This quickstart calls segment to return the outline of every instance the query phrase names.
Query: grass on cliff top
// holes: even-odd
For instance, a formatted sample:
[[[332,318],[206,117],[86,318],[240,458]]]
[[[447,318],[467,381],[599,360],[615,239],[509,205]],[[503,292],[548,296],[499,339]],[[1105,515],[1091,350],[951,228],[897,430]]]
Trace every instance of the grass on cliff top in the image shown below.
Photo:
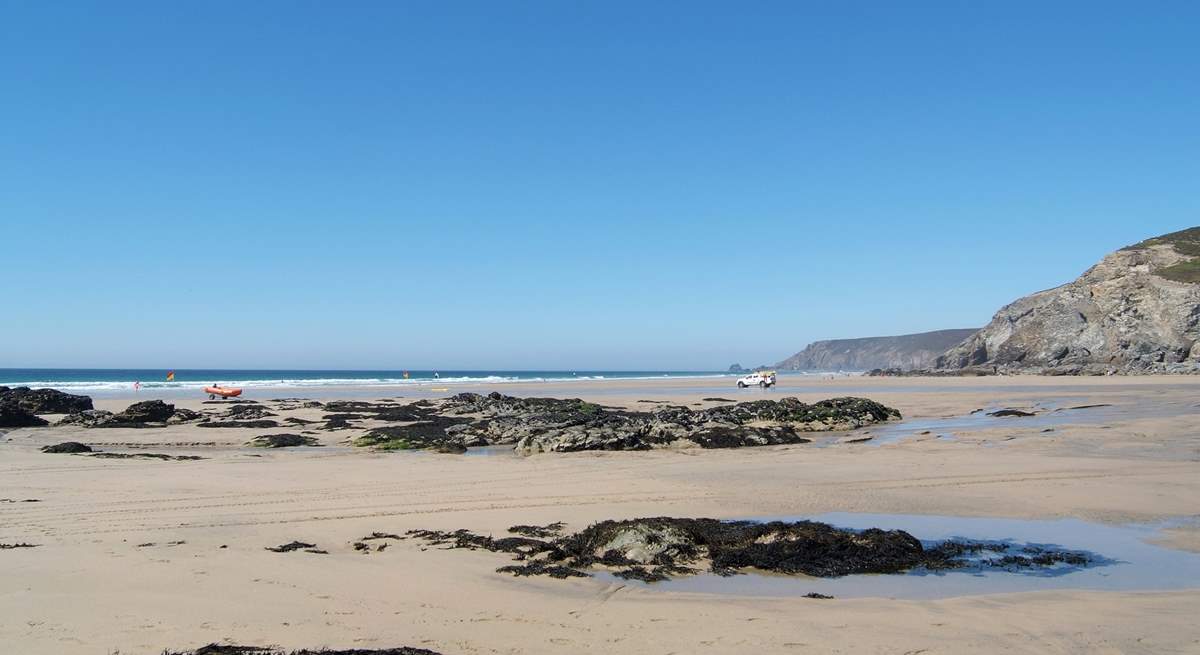
[[[1125,250],[1140,250],[1159,245],[1171,245],[1179,254],[1196,258],[1158,269],[1153,272],[1163,278],[1186,283],[1200,283],[1200,227],[1194,227],[1145,240],[1122,249]]]
[[[1156,270],[1155,274],[1168,279],[1181,282],[1192,283],[1200,283],[1200,259],[1193,259]]]
[[[1148,239],[1124,248],[1122,250],[1141,250],[1152,246],[1163,245],[1172,245],[1181,254],[1200,258],[1200,227],[1194,227]]]

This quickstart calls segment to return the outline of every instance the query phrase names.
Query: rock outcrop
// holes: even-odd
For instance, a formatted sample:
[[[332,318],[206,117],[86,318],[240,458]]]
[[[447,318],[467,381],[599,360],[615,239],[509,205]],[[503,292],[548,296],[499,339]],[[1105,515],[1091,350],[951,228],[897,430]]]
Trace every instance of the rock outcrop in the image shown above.
[[[48,421],[37,416],[21,408],[15,404],[0,404],[0,428],[40,427],[48,425]]]
[[[93,405],[91,398],[86,396],[71,394],[48,388],[34,389],[27,387],[10,388],[5,386],[0,386],[0,405],[14,405],[31,414],[68,414],[92,409]]]
[[[1000,309],[986,327],[940,356],[935,364],[940,369],[1057,374],[1167,373],[1200,373],[1200,226],[1147,240],[1108,255],[1073,282],[1022,298]]]
[[[926,545],[904,530],[849,530],[814,521],[783,522],[723,521],[709,518],[656,517],[596,522],[578,533],[558,537],[562,525],[511,527],[509,531],[522,536],[490,537],[463,529],[452,531],[410,530],[406,535],[435,545],[512,554],[518,564],[500,567],[496,571],[520,576],[543,575],[557,578],[584,577],[605,569],[620,578],[653,582],[708,570],[724,577],[750,571],[818,577],[837,577],[856,574],[899,574],[919,568],[931,571],[973,568],[979,570],[991,568],[1037,574],[1095,563],[1090,553],[1042,545],[972,541],[957,539]]]
[[[132,404],[123,411],[115,414],[105,410],[90,409],[68,415],[59,421],[56,425],[78,425],[90,428],[132,428],[161,427],[168,423],[182,423],[199,419],[202,415],[197,412],[177,407],[159,400],[150,400]]]
[[[651,411],[630,411],[606,407],[578,399],[520,398],[494,393],[487,395],[462,393],[443,400],[412,405],[406,410],[419,420],[408,424],[375,428],[353,442],[357,445],[389,449],[433,448],[447,453],[466,446],[513,444],[517,452],[526,453],[601,450],[641,450],[686,447],[717,448],[804,443],[810,441],[803,434],[822,431],[848,430],[901,417],[899,411],[863,398],[836,398],[807,405],[794,398],[755,401],[695,410],[683,406],[663,405]]]
[[[817,341],[810,344],[802,351],[777,364],[776,368],[782,370],[846,371],[865,371],[873,369],[896,369],[905,370],[927,368],[933,365],[939,355],[978,331],[977,327],[969,329],[951,329],[907,335]]]

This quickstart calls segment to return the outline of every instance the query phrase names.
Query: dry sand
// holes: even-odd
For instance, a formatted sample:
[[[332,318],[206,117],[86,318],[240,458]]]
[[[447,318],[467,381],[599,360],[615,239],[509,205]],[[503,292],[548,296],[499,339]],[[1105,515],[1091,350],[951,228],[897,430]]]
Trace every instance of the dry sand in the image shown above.
[[[0,653],[150,654],[222,640],[296,648],[418,646],[445,653],[964,653],[1200,653],[1200,579],[1192,589],[1166,592],[1050,591],[933,600],[762,598],[672,593],[594,580],[515,579],[493,572],[507,557],[487,552],[429,549],[409,540],[363,556],[350,544],[370,532],[464,528],[501,535],[509,525],[566,521],[573,530],[596,520],[654,515],[732,517],[811,514],[832,511],[1038,518],[1073,517],[1105,523],[1182,521],[1156,538],[1171,547],[1200,551],[1200,396],[1200,378],[1039,378],[959,379],[786,379],[766,397],[864,395],[900,409],[909,420],[964,415],[979,407],[1108,404],[1077,421],[1027,427],[1020,422],[954,432],[954,442],[920,434],[893,444],[838,443],[714,451],[695,450],[486,457],[366,452],[337,445],[352,433],[319,433],[329,447],[263,451],[240,446],[252,435],[298,429],[20,429],[0,437],[0,499],[39,499],[38,503],[0,502],[0,543],[31,542],[40,547],[0,551]],[[712,389],[726,380],[648,380],[488,386],[507,393],[568,396],[643,408],[638,399],[696,403],[715,395],[741,400],[765,394]],[[39,453],[38,446],[75,439],[115,451],[202,455],[201,461],[114,460]],[[296,540],[314,543],[329,554],[267,552],[265,548]],[[121,409],[130,399],[105,399],[98,406]],[[410,399],[440,392],[404,390]]]

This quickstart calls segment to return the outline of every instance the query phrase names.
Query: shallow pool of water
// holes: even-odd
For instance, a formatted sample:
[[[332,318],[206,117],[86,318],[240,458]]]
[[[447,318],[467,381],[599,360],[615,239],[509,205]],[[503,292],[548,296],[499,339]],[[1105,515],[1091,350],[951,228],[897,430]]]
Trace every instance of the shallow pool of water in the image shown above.
[[[468,447],[465,456],[473,456],[492,457],[496,456],[511,457],[519,457],[512,444],[505,445],[493,445]]]
[[[930,599],[972,595],[1063,589],[1092,590],[1164,590],[1200,587],[1200,554],[1170,549],[1148,543],[1163,525],[1113,526],[1091,523],[1076,519],[1030,520],[911,515],[831,513],[805,517],[757,517],[753,520],[816,520],[840,527],[858,529],[873,527],[905,530],[927,544],[952,538],[1012,542],[1017,545],[1047,545],[1090,553],[1097,563],[1084,567],[1056,567],[1041,571],[1012,572],[1001,569],[987,568],[931,572],[923,570],[894,575],[871,574],[829,578],[754,573],[725,577],[708,573],[653,583],[621,580],[605,572],[597,579],[667,591],[778,597],[793,597],[815,592],[836,597],[876,597]]]
[[[1031,411],[1037,412],[1032,416],[993,416],[989,414],[1004,408],[996,406],[988,407],[963,416],[914,419],[874,426],[868,430],[873,439],[868,444],[878,446],[897,442],[919,435],[949,439],[959,432],[1009,428],[1025,429],[1054,427],[1064,425],[1096,425],[1134,418],[1144,414],[1125,407],[1106,405],[1078,406],[1045,403],[1034,406]],[[1164,415],[1161,411],[1154,414],[1159,416]]]

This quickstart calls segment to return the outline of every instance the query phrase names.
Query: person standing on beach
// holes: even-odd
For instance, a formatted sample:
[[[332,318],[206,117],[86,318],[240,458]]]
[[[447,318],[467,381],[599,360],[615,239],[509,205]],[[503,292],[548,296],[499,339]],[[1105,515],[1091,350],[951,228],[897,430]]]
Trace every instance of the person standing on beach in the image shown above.
[[[140,389],[140,381],[135,381],[133,385],[133,388],[136,394]]]

